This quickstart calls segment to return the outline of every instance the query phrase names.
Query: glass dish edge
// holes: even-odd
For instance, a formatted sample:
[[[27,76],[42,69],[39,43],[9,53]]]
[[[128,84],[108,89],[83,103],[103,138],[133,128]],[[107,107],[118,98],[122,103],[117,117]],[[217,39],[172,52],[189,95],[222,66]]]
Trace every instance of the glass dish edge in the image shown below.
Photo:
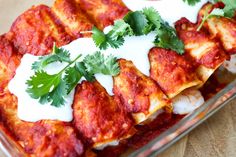
[[[192,130],[203,122],[216,112],[226,105],[230,101],[235,98],[236,98],[236,78],[234,81],[229,84],[219,92],[213,97],[207,101],[200,107],[193,112],[189,114],[173,126],[164,132],[144,146],[137,150],[123,155],[121,156],[138,157],[147,157],[145,156],[155,157],[160,153],[172,145],[180,139],[186,135]],[[4,131],[0,129],[0,150],[4,153],[2,157],[8,157],[15,156],[13,157],[22,156],[28,156],[22,151],[24,150],[20,149],[14,141],[12,141],[10,137],[4,133]]]
[[[186,135],[195,128],[202,123],[211,116],[226,105],[232,100],[236,97],[236,79],[230,83],[224,88],[220,91],[214,96],[208,100],[201,106],[193,112],[189,114],[170,128],[162,133],[161,134],[139,149],[131,153],[129,153],[129,157],[144,157],[148,156],[151,157],[155,157],[162,152],[178,141],[180,139]]]

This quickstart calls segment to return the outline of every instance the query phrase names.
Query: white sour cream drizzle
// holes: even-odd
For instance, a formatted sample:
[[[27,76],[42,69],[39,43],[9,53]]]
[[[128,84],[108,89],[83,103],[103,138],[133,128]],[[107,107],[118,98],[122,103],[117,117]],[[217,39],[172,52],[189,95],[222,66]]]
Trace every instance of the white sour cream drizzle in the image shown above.
[[[153,42],[155,38],[155,33],[151,33],[147,35],[139,36],[125,37],[125,41],[123,45],[119,48],[117,49],[109,48],[106,50],[99,50],[95,45],[92,39],[93,38],[81,38],[76,40],[68,45],[64,46],[64,48],[70,51],[72,59],[73,58],[74,58],[79,54],[83,54],[84,57],[88,54],[92,54],[97,51],[101,51],[105,56],[112,55],[118,58],[122,58],[127,60],[131,60],[136,67],[144,74],[148,76],[149,76],[149,72],[150,66],[148,57],[148,53],[150,49],[154,46]],[[113,95],[112,89],[113,87],[113,81],[111,76],[108,76],[100,74],[96,74],[95,76],[97,80],[107,91],[110,95]]]
[[[197,16],[200,9],[208,0],[202,0],[198,3],[193,6],[190,6],[182,0],[136,0],[134,3],[134,0],[123,0],[123,1],[128,8],[133,11],[140,10],[141,10],[146,7],[154,7],[159,13],[163,19],[173,26],[176,21],[183,17],[185,17],[194,23],[197,21]]]
[[[31,68],[33,62],[38,60],[39,57],[28,54],[25,54],[21,60],[21,65],[17,68],[15,77],[11,80],[8,86],[11,93],[17,96],[18,100],[18,117],[23,120],[31,122],[35,122],[39,120],[47,119],[65,121],[71,121],[73,118],[71,105],[72,105],[74,97],[74,90],[66,97],[66,104],[59,108],[51,106],[50,103],[42,105],[35,99],[31,98],[27,92],[26,93],[27,85],[24,83],[35,73]],[[111,54],[119,58],[123,58],[128,60],[132,60],[135,66],[144,74],[149,75],[149,71],[150,67],[149,63],[148,56],[149,49],[154,46],[153,42],[155,38],[155,33],[151,33],[148,35],[137,37],[126,37],[124,45],[118,49],[114,49],[110,48],[106,50],[101,52],[106,56]],[[63,48],[70,51],[71,59],[75,59],[79,54],[86,56],[87,54],[91,54],[99,50],[95,45],[92,38],[80,38],[65,46]],[[111,95],[113,95],[112,89],[113,87],[113,82],[112,77],[100,74],[96,74],[95,76],[97,80],[107,91]],[[56,63],[51,63],[45,70],[50,74],[54,74],[58,72],[68,64]]]
[[[72,105],[74,97],[74,90],[66,97],[66,104],[60,108],[54,107],[49,104],[45,104],[43,105],[38,102],[38,100],[31,98],[27,92],[26,93],[27,86],[25,83],[35,72],[31,70],[31,66],[34,61],[38,60],[38,57],[31,55],[27,54],[23,56],[20,65],[16,71],[15,77],[10,81],[9,85],[9,89],[11,93],[17,96],[18,100],[18,117],[23,120],[31,122],[47,119],[65,121],[71,121],[73,118],[71,105]],[[110,48],[104,51],[101,51],[105,56],[112,54],[118,58],[122,58],[127,60],[131,60],[136,67],[145,75],[149,76],[149,72],[150,66],[148,58],[148,53],[150,49],[154,46],[153,42],[155,38],[155,33],[149,33],[151,34],[141,36],[125,37],[125,41],[123,46],[118,49],[114,49]],[[158,3],[153,1],[148,3],[155,7],[160,13],[163,19],[171,23],[171,21],[174,22],[180,18],[189,15],[196,18],[197,12],[200,8],[200,6],[206,2],[206,0],[202,0],[196,7],[191,7],[182,3],[182,0],[164,0]],[[95,45],[92,38],[80,38],[63,47],[64,49],[69,50],[72,59],[76,58],[80,53],[84,56],[91,54],[99,50]],[[97,80],[107,91],[111,95],[113,95],[112,89],[113,87],[113,81],[111,76],[107,76],[100,74],[96,74],[95,76]],[[61,70],[67,64],[56,63],[52,63],[47,67],[46,71],[51,74],[54,74]],[[132,3],[134,8],[138,9],[137,6],[138,2]],[[125,0],[126,4],[132,9],[132,5],[128,4],[128,0]],[[147,6],[141,4],[142,7]]]
[[[18,110],[17,114],[20,119],[25,121],[34,122],[39,121],[37,120],[47,119],[65,121],[70,121],[73,119],[72,112],[71,104],[73,103],[74,91],[74,90],[67,96],[65,105],[59,108],[52,106],[48,103],[43,105],[39,103],[37,99],[32,99],[26,91],[27,87],[26,82],[34,73],[34,72],[31,68],[33,62],[38,60],[39,57],[28,54],[25,54],[21,60],[21,62],[20,66],[16,69],[16,74],[13,79],[9,82],[8,87],[11,93],[18,97]],[[66,64],[54,63],[52,67],[52,65],[46,69],[51,69],[46,71],[49,73],[52,74],[57,72],[62,69],[65,65]]]

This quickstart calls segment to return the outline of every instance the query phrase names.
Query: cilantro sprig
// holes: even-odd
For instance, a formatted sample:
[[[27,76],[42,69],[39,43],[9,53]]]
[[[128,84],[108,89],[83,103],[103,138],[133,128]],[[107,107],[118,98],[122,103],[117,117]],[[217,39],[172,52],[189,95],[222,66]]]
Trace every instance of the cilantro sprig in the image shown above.
[[[225,4],[224,8],[220,9],[222,8],[215,8],[210,12],[207,11],[204,15],[200,24],[197,29],[198,32],[202,27],[206,21],[207,20],[212,17],[223,17],[230,18],[234,17],[236,10],[236,5],[235,0],[214,0],[214,2],[223,2]]]
[[[90,82],[95,80],[94,74],[101,73],[105,75],[109,75],[116,76],[119,72],[119,66],[116,58],[111,55],[107,57],[100,53],[101,52],[96,52],[93,54],[85,56],[83,60],[79,62],[78,60],[83,56],[79,54],[74,60],[70,60],[70,53],[62,48],[59,48],[54,45],[52,54],[47,56],[40,57],[39,60],[32,65],[32,69],[36,71],[35,73],[26,83],[28,86],[27,91],[32,98],[38,99],[41,104],[48,102],[53,106],[59,107],[65,104],[65,98],[75,87],[82,78],[83,77]],[[62,70],[55,74],[51,75],[47,73],[44,69],[45,67],[54,62],[63,62],[68,63]]]
[[[116,76],[119,72],[119,66],[116,62],[116,59],[111,55],[110,55],[105,58],[103,54],[100,52],[98,52],[92,55],[87,55],[84,59],[84,64],[88,71],[93,74],[100,73],[104,74],[105,75],[109,75]]]
[[[182,0],[188,4],[188,5],[193,6],[202,0]]]
[[[60,48],[56,47],[55,42],[54,44],[52,54],[48,56],[41,56],[38,61],[34,62],[32,66],[32,69],[37,71],[40,70],[41,70],[47,66],[48,64],[59,61],[60,62],[65,62],[70,63],[71,61],[69,51],[62,49],[58,49]]]
[[[177,52],[179,54],[183,54],[184,52],[184,46],[183,42],[179,39],[177,35],[176,30],[172,27],[160,17],[159,13],[152,7],[148,8],[145,8],[141,11],[130,12],[122,19],[118,20],[114,22],[114,25],[110,31],[106,34],[94,26],[92,32],[93,33],[92,37],[96,46],[100,48],[101,49],[107,49],[108,47],[117,48],[118,48],[123,45],[125,36],[137,36],[146,35],[152,32],[156,32],[156,39],[153,41],[156,46],[173,50]]]
[[[106,57],[100,52],[96,52],[93,54],[85,56],[81,62],[81,55],[79,55],[73,60],[71,60],[69,52],[61,48],[59,48],[54,45],[52,54],[41,57],[32,65],[32,69],[35,70],[35,74],[25,83],[28,85],[27,91],[32,98],[39,99],[40,103],[50,102],[52,106],[60,107],[60,106],[65,104],[65,98],[75,87],[82,78],[84,78],[89,81],[95,81],[94,75],[98,73],[115,76],[120,72],[116,57],[111,55]],[[95,27],[92,30],[93,35],[92,36],[96,46],[103,50],[109,48],[107,47],[117,48],[124,44],[124,36],[139,36],[148,34],[152,32],[156,32],[156,39],[153,41],[156,46],[173,50],[180,54],[184,54],[184,44],[178,37],[174,28],[172,27],[161,18],[157,11],[153,8],[146,8],[141,11],[129,12],[123,19],[115,21],[111,30],[106,34]],[[67,63],[66,67],[56,74],[51,75],[46,72],[45,67],[54,62],[63,62]]]
[[[224,15],[225,17],[232,18],[235,14],[236,8],[236,4],[235,0],[216,0],[219,2],[223,2],[225,5],[224,9],[223,7]]]
[[[213,9],[210,13],[205,13],[200,24],[197,29],[197,31],[201,31],[199,30],[201,29],[203,25],[206,21],[207,20],[212,17],[216,16],[220,17],[219,16],[223,17],[224,15],[224,11],[222,9],[217,8]]]

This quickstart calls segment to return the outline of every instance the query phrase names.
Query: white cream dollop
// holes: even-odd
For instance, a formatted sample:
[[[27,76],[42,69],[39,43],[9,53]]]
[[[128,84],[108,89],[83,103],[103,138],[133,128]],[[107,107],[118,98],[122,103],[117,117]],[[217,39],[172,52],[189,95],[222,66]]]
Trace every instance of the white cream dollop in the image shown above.
[[[32,63],[38,59],[38,57],[27,54],[23,56],[20,65],[16,71],[15,77],[10,81],[9,85],[9,89],[11,93],[17,96],[18,100],[18,117],[23,120],[33,122],[40,120],[48,119],[52,120],[69,121],[73,119],[71,106],[73,102],[74,96],[74,89],[66,98],[66,104],[59,108],[51,106],[48,104],[41,105],[38,100],[31,98],[26,91],[27,87],[26,82],[34,73],[34,72],[31,68]],[[154,46],[153,42],[155,38],[155,33],[151,32],[150,34],[141,36],[125,37],[124,45],[117,49],[110,48],[106,50],[101,51],[106,57],[111,54],[118,58],[121,58],[132,61],[135,66],[145,75],[149,76],[149,72],[150,66],[148,58],[148,53],[150,49]],[[197,14],[202,5],[207,2],[207,0],[203,0],[199,3],[193,7],[183,3],[183,0],[171,0],[149,1],[138,0],[134,4],[134,0],[124,0],[125,4],[132,10],[137,10],[141,9],[145,7],[152,6],[156,8],[160,13],[164,20],[168,21],[172,26],[174,22],[182,17],[186,17],[193,22],[196,22]],[[65,49],[69,51],[71,55],[71,59],[76,58],[80,53],[84,56],[94,53],[99,50],[95,45],[92,38],[80,38],[63,47]],[[111,95],[113,95],[112,89],[113,87],[113,81],[111,76],[107,76],[100,74],[96,74],[95,76],[97,80],[107,91]],[[47,73],[54,74],[61,70],[67,64],[57,63],[51,63],[46,69]],[[108,27],[106,31],[107,31],[112,27]],[[179,102],[178,98],[176,98],[176,102]],[[188,102],[187,99],[184,99],[185,102]],[[178,107],[178,103],[175,105]],[[189,112],[188,108],[186,111]],[[81,61],[83,58],[81,56]],[[181,114],[182,112],[178,112]]]
[[[140,10],[141,10],[146,7],[153,7],[158,11],[162,18],[166,21],[172,26],[173,26],[176,21],[183,17],[185,17],[189,20],[194,23],[197,21],[197,16],[200,9],[208,0],[202,0],[198,3],[197,3],[193,6],[188,5],[187,3],[182,0],[134,0],[123,0],[124,4],[130,9],[133,11]]]
[[[43,105],[39,103],[37,99],[32,99],[26,91],[27,87],[26,82],[35,72],[31,69],[32,63],[38,60],[39,57],[28,54],[25,54],[22,59],[20,64],[16,71],[16,75],[10,82],[8,86],[11,93],[17,96],[18,100],[18,117],[23,120],[31,122],[35,122],[41,120],[49,119],[51,120],[70,121],[73,119],[72,110],[71,106],[73,102],[74,96],[74,89],[66,98],[66,104],[58,108],[50,105],[49,103]],[[155,38],[155,33],[151,33],[147,35],[136,37],[125,37],[125,44],[118,49],[114,49],[110,48],[101,52],[106,56],[112,54],[118,58],[122,58],[133,61],[134,65],[142,72],[148,76],[150,67],[149,63],[148,56],[149,49],[154,46],[153,42]],[[71,55],[71,59],[75,59],[79,54],[82,54],[81,60],[88,54],[92,54],[99,50],[95,45],[92,38],[80,38],[65,46],[63,48],[69,51]],[[100,74],[96,74],[95,77],[100,84],[105,88],[110,95],[113,95],[112,89],[113,87],[113,81],[112,76],[108,76]],[[48,65],[45,70],[50,74],[54,74],[58,72],[65,67],[68,63],[61,63],[57,62]]]
[[[176,114],[187,114],[193,111],[203,104],[204,103],[204,99],[199,90],[195,89],[188,89],[182,92],[174,98],[173,97],[172,103],[173,101],[173,112]]]
[[[144,74],[148,76],[149,76],[149,73],[150,65],[148,57],[148,53],[151,48],[155,46],[153,42],[155,39],[155,33],[152,32],[147,35],[140,36],[124,37],[125,41],[123,45],[117,49],[111,48],[106,49],[108,50],[99,50],[94,43],[92,39],[93,38],[82,38],[78,39],[67,45],[63,47],[71,53],[72,58],[74,58],[79,54],[83,54],[81,55],[85,56],[88,54],[92,54],[97,51],[101,52],[106,56],[112,55],[118,58],[118,59],[121,58],[132,61],[135,66]],[[95,76],[97,81],[103,86],[110,95],[113,95],[112,89],[113,87],[113,81],[112,76],[108,75],[96,74]]]
[[[17,114],[20,119],[26,121],[30,122],[34,122],[47,119],[64,121],[68,122],[72,120],[73,119],[72,112],[71,104],[73,103],[74,91],[74,89],[66,98],[66,103],[64,106],[58,107],[51,106],[50,103],[44,104],[45,105],[40,104],[38,100],[36,99],[31,98],[27,92],[26,91],[27,87],[26,82],[34,73],[34,72],[31,68],[32,63],[38,60],[39,57],[28,54],[25,54],[21,60],[21,62],[20,66],[16,69],[16,74],[13,79],[9,82],[8,87],[10,92],[16,96],[17,96],[18,100],[18,110]],[[53,63],[48,68],[47,72],[51,74],[55,73],[62,69],[65,65],[66,64]]]

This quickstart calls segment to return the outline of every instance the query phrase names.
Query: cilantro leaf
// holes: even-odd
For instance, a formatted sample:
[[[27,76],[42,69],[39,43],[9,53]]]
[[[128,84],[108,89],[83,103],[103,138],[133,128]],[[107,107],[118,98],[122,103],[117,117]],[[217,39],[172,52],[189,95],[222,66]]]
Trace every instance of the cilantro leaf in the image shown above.
[[[108,34],[107,39],[107,41],[109,45],[113,48],[118,48],[122,45],[124,44],[124,38],[123,37],[119,37],[116,39],[111,38]]]
[[[146,26],[147,28],[148,22],[144,14],[140,11],[136,11],[134,12],[130,12],[124,17],[124,21],[129,24],[132,29],[134,33],[134,35],[138,36],[140,35],[144,35],[144,30]]]
[[[58,86],[53,91],[49,93],[47,98],[48,102],[51,102],[50,106],[51,104],[51,106],[60,107],[60,106],[65,104],[66,100],[65,102],[65,96],[67,95],[66,88],[66,83],[62,80],[61,80]]]
[[[214,8],[210,13],[206,12],[203,17],[201,22],[197,29],[198,32],[202,27],[203,25],[206,21],[208,19],[214,16],[231,18],[235,16],[236,9],[236,5],[235,0],[216,0],[213,2],[223,2],[225,5],[226,6],[222,9],[218,8]]]
[[[144,8],[143,11],[143,12],[146,17],[148,21],[148,25],[146,29],[146,30],[150,30],[145,32],[147,33],[144,34],[146,34],[155,29],[159,29],[161,25],[161,18],[158,12],[152,7],[148,8]]]
[[[120,36],[115,36],[115,33],[122,33],[120,32],[114,32],[114,35],[112,32],[107,34],[104,33],[95,27],[93,27],[93,33],[92,37],[94,42],[96,46],[103,50],[108,48],[110,46],[113,48],[117,48],[122,45],[123,45],[124,41],[124,38]]]
[[[40,57],[38,58],[40,59],[32,64],[32,69],[35,70],[41,70],[49,64],[50,64],[57,61],[62,62],[68,62],[72,61],[70,59],[70,55],[68,51],[63,49],[64,48],[58,48],[54,43],[53,49],[53,53],[54,54]]]
[[[95,80],[95,78],[93,74],[87,72],[86,68],[84,64],[84,62],[77,62],[75,65],[76,70],[80,72],[81,75],[85,77],[85,79],[89,81],[90,82],[96,81]]]
[[[224,9],[223,7],[224,15],[225,17],[232,18],[235,14],[236,8],[236,4],[235,0],[222,0],[222,1],[225,5]]]
[[[54,44],[53,54],[44,57],[40,57],[39,61],[35,62],[32,67],[36,71],[35,75],[30,78],[27,82],[28,87],[27,91],[32,98],[39,99],[40,103],[51,102],[51,105],[59,107],[65,103],[65,98],[75,87],[82,77],[89,81],[95,81],[94,74],[101,73],[105,75],[110,75],[114,76],[118,75],[120,70],[117,58],[111,55],[105,57],[101,52],[97,52],[91,55],[86,55],[82,62],[77,62],[77,59],[81,57],[81,55],[79,55],[71,62],[69,52],[61,48],[57,48]],[[174,28],[173,28],[163,21],[157,11],[153,8],[146,8],[141,11],[130,12],[125,16],[123,20],[115,21],[114,25],[111,31],[106,34],[94,26],[92,30],[93,34],[92,37],[94,41],[95,45],[101,49],[107,49],[109,46],[113,48],[117,48],[124,43],[124,37],[128,35],[134,35],[138,36],[146,34],[152,31],[156,32],[157,35],[155,41],[156,46],[173,50],[180,54],[184,54],[184,46],[182,41],[178,37]],[[57,61],[62,62],[66,62],[69,64],[58,73],[54,75],[49,75],[43,70],[47,65]]]
[[[173,50],[178,52],[176,53],[183,54],[184,52],[184,47],[182,42],[178,37],[174,28],[171,27],[163,21],[158,12],[152,7],[148,8],[145,8],[141,11],[130,12],[122,19],[124,20],[118,20],[114,22],[114,25],[111,31],[110,31],[106,34],[95,27],[93,29],[93,33],[92,37],[95,43],[95,45],[101,49],[107,49],[109,46],[113,48],[118,48],[122,45],[124,44],[124,37],[133,35],[138,36],[145,35],[153,31],[157,32],[157,37],[155,41],[154,41],[157,47],[158,46],[164,48],[172,49]]]
[[[79,81],[81,79],[82,75],[78,70],[77,72],[76,66],[72,67],[69,67],[69,68],[65,70],[65,74],[64,78],[63,78],[67,85],[66,91],[67,89],[67,94],[69,94],[75,87]]]
[[[108,33],[109,37],[111,37],[113,39],[118,39],[120,37],[128,35],[133,35],[133,31],[130,26],[130,25],[125,22],[126,21],[119,19],[121,20],[116,20],[114,23],[114,25],[111,31]]]
[[[56,88],[52,91],[51,92],[40,97],[39,101],[42,105],[43,104],[50,102],[50,104],[51,106],[60,107],[60,106],[65,104],[66,100],[65,102],[65,96],[67,95],[66,90],[66,82],[65,84],[64,80],[61,80],[57,87],[58,88]]]
[[[202,0],[182,0],[187,3],[189,4],[187,5],[193,6]]]
[[[48,103],[48,94],[44,95],[39,98],[39,102],[40,104],[44,104]]]
[[[119,74],[120,70],[119,65],[117,61],[117,58],[111,55],[110,55],[106,58],[105,63],[105,65],[107,68],[109,72],[107,73],[110,75],[115,76]]]
[[[101,49],[106,49],[109,45],[107,41],[108,41],[107,38],[107,37],[104,33],[94,26],[92,30],[92,37],[95,44],[95,45]]]
[[[170,24],[167,23],[162,21],[161,28],[155,31],[157,31],[157,36],[154,42],[156,46],[173,50],[177,52],[179,54],[183,54],[184,52],[184,45],[183,43],[178,37],[175,29],[168,25]]]
[[[54,43],[53,51],[53,55],[54,54],[59,58],[57,59],[61,62],[65,61],[63,62],[69,62],[67,63],[71,62],[69,51],[66,50],[62,48],[58,48]]]
[[[92,55],[87,55],[81,63],[76,61],[81,57],[80,53],[74,60],[60,59],[64,57],[58,57],[54,58],[56,54],[60,54],[62,49],[55,49],[54,53],[43,58],[45,61],[41,63],[45,64],[38,64],[37,68],[42,70],[36,70],[35,74],[29,78],[26,83],[28,87],[26,91],[27,91],[32,98],[38,99],[41,104],[49,103],[53,106],[58,107],[65,104],[66,100],[65,99],[68,94],[72,91],[81,79],[83,77],[90,82],[95,80],[94,74],[99,73],[113,76],[119,74],[119,66],[117,62],[115,57],[111,56],[105,57],[101,52],[97,52]],[[53,75],[47,74],[48,73],[42,69],[53,62],[49,61],[46,59],[53,59],[53,61],[69,62],[67,66],[65,67],[58,73]],[[63,52],[67,52],[64,49]],[[61,56],[66,56],[65,54]]]
[[[222,16],[223,18],[224,14],[224,11],[222,9],[217,8],[213,9],[210,13],[205,13],[205,15],[204,15],[200,24],[197,29],[198,32],[202,27],[203,25],[206,21],[208,19],[214,16],[219,16],[217,17]]]
[[[54,55],[52,56],[43,56],[38,58],[40,59],[32,64],[32,69],[35,70],[41,70],[49,64],[54,62],[57,61],[58,58]]]
[[[37,99],[51,92],[52,91],[59,85],[60,81],[61,74],[50,75],[48,74],[44,71],[37,71],[26,83],[28,86],[27,92],[29,93],[31,97]]]
[[[183,54],[184,52],[184,45],[182,41],[178,38],[176,31],[173,27],[169,26],[169,24],[162,19],[157,11],[152,7],[148,8],[144,8],[143,11],[144,15],[145,15],[148,21],[148,24],[145,30],[146,33],[150,33],[150,32],[155,30],[155,31],[157,34],[156,38],[154,42],[156,46],[173,50],[177,52],[179,54]]]
[[[106,59],[104,56],[101,52],[96,52],[95,54],[91,55],[87,55],[84,59],[83,61],[85,66],[86,67],[88,72],[93,74],[100,73],[104,74],[105,75],[109,75],[116,76],[119,72],[119,66],[117,62],[116,61],[117,59],[111,55],[109,55]]]

